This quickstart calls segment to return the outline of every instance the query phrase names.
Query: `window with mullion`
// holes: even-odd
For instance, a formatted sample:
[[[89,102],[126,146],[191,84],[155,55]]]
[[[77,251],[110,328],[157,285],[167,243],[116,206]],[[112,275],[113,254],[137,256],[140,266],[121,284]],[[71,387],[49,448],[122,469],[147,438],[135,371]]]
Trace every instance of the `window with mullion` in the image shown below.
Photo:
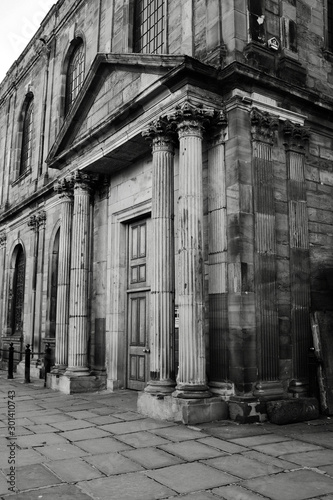
[[[160,53],[163,51],[165,12],[165,0],[137,0],[135,5],[134,38],[134,52],[143,53]]]

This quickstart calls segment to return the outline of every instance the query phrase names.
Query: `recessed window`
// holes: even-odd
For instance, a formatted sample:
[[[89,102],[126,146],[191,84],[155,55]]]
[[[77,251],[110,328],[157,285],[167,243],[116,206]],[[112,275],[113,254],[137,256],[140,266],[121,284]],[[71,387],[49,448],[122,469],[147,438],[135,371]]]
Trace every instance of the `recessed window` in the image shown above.
[[[331,52],[333,52],[333,0],[327,0],[327,49]]]
[[[67,114],[78,94],[82,85],[84,78],[84,45],[82,40],[78,39],[76,43],[75,47],[69,59],[66,80],[66,92],[65,109],[65,113]]]
[[[265,42],[265,13],[263,4],[262,0],[248,0],[249,20],[249,28],[251,40],[254,41],[261,42],[261,43]]]
[[[134,41],[134,52],[143,53],[162,53],[164,48],[165,24],[165,0],[139,0],[135,2]]]
[[[27,101],[24,114],[23,121],[22,133],[21,154],[21,159],[20,164],[19,175],[21,175],[31,168],[31,164],[32,150],[33,128],[33,107],[34,109],[33,97],[31,96]]]

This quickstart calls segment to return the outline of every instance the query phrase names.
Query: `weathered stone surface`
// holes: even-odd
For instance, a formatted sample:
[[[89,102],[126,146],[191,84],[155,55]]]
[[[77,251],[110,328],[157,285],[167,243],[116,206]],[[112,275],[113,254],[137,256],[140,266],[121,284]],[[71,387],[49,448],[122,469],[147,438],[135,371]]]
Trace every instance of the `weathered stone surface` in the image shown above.
[[[261,422],[267,420],[266,411],[266,404],[262,402],[255,398],[251,398],[231,397],[228,403],[229,409],[230,419],[236,422],[241,423],[248,423]]]
[[[267,414],[270,422],[281,425],[291,423],[315,419],[319,417],[319,406],[318,401],[314,398],[294,398],[291,399],[267,402]]]

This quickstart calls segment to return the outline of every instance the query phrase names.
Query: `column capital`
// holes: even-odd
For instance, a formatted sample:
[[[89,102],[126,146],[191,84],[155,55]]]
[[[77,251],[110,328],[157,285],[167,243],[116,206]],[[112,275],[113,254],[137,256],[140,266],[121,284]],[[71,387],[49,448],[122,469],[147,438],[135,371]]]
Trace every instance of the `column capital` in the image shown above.
[[[283,127],[284,139],[284,144],[287,150],[292,150],[300,153],[304,153],[305,149],[306,142],[308,141],[310,134],[309,129],[304,127],[299,124],[292,123],[290,120],[286,120]]]
[[[46,212],[42,210],[36,214],[30,216],[27,223],[28,227],[33,231],[38,231],[41,226],[45,227],[46,219]]]
[[[201,137],[206,126],[208,126],[215,114],[214,109],[206,109],[201,105],[192,103],[189,99],[180,104],[181,105],[176,106],[175,111],[168,116],[169,122],[175,124],[180,138],[188,135]]]
[[[5,232],[3,231],[1,232],[0,233],[0,248],[4,248],[6,245],[7,240],[7,236]]]
[[[90,193],[94,189],[96,181],[96,177],[78,170],[76,170],[72,175],[72,180],[74,188],[74,193],[76,189],[77,190],[86,191]]]
[[[265,142],[269,144],[273,144],[273,139],[275,130],[277,130],[279,121],[277,117],[269,114],[268,112],[262,111],[257,108],[252,108],[250,112],[251,128],[252,139],[256,141]]]
[[[212,146],[216,146],[220,144],[224,143],[226,135],[226,128],[228,123],[224,109],[223,110],[215,111],[210,124],[209,131],[208,129],[209,135],[209,139]]]
[[[168,121],[166,117],[161,117],[149,123],[148,127],[142,132],[142,136],[148,141],[152,144],[153,151],[159,151],[163,150],[173,152],[174,148],[174,144],[176,137],[175,132],[173,124]]]
[[[54,187],[54,190],[59,194],[60,198],[64,198],[70,200],[73,198],[73,189],[74,185],[73,180],[71,176],[68,176],[60,180],[58,180]]]

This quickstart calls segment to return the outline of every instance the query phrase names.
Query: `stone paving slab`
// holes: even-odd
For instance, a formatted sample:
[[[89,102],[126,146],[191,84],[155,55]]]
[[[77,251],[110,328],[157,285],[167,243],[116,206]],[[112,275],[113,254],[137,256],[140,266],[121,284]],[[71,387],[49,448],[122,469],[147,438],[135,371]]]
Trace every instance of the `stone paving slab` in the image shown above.
[[[84,482],[79,482],[78,486],[98,500],[157,500],[174,494],[173,490],[148,478],[143,473],[137,472],[139,473],[122,474],[122,475],[93,480]]]
[[[117,435],[117,439],[133,447],[137,448],[141,448],[153,446],[159,446],[170,443],[169,441],[161,437],[147,431],[140,431],[136,432],[122,435]]]
[[[136,472],[144,469],[143,467],[129,458],[124,456],[118,453],[107,453],[109,454],[104,454],[85,457],[85,461],[92,465],[102,472],[109,476],[114,475],[123,474],[131,472]],[[85,477],[80,480],[86,479]]]
[[[100,415],[98,416],[86,418],[85,421],[97,426],[105,425],[115,423],[119,423],[120,421],[120,419],[113,417],[115,416],[107,415]]]
[[[157,448],[144,448],[142,449],[138,449],[126,451],[121,452],[122,455],[129,458],[138,463],[147,469],[152,469],[166,467],[173,465],[179,464],[184,462],[181,458],[177,457]]]
[[[332,450],[326,450],[320,449],[322,450],[317,450],[300,453],[293,453],[284,455],[284,459],[294,463],[300,465],[307,467],[317,467],[325,465],[329,465],[333,464],[333,454]]]
[[[251,447],[266,444],[276,443],[284,441],[290,441],[290,438],[287,438],[284,436],[273,434],[266,434],[264,435],[259,435],[248,437],[237,438],[230,440],[230,442],[241,445],[245,447]]]
[[[184,500],[217,500],[217,497],[211,493],[205,491],[201,491],[197,493],[191,493],[188,495],[182,496],[181,499]],[[170,497],[166,500],[172,500],[176,498],[179,498],[179,496],[176,497],[172,496],[174,497]]]
[[[19,491],[22,491],[45,486],[54,485],[62,482],[59,478],[50,471],[45,468],[42,464],[35,464],[16,468],[16,486]]]
[[[64,484],[66,485],[55,486],[55,487],[39,489],[35,491],[24,492],[15,495],[15,500],[80,500],[90,500],[93,498],[91,496],[86,494],[79,488],[74,485]],[[7,498],[13,498],[12,496]]]
[[[272,456],[267,455],[254,450],[250,450],[242,453],[243,456],[257,461],[266,464],[270,465],[275,466],[281,469],[286,470],[295,469],[295,463],[287,461],[286,456],[279,458]]]
[[[102,476],[103,475],[100,471],[95,468],[91,467],[87,462],[79,458],[73,458],[71,459],[65,459],[47,462],[46,466],[53,472],[63,481],[71,483],[71,482],[75,482],[94,479]]]
[[[260,496],[244,488],[240,485],[231,485],[215,489],[211,492],[216,496],[221,497],[225,500],[262,500],[266,499],[269,500],[269,497],[264,496],[260,495]],[[290,497],[286,497],[285,500],[290,500]]]
[[[43,446],[38,448],[39,453],[40,453],[45,457],[52,460],[62,460],[68,458],[72,458],[81,457],[87,455],[87,452],[70,443],[63,443],[65,444],[60,443],[60,444],[48,446]]]
[[[89,453],[94,454],[109,453],[121,451],[131,449],[131,447],[126,444],[111,437],[104,437],[106,438],[93,439],[89,439],[84,441],[80,441],[76,442],[76,446]]]
[[[204,438],[196,440],[201,443],[205,444],[229,454],[238,453],[245,451],[247,451],[247,447],[237,445],[223,440],[215,437],[206,437]]]
[[[65,438],[60,435],[56,433],[45,433],[41,434],[33,434],[26,436],[19,436],[17,439],[17,444],[20,448],[37,447],[47,445],[58,444],[62,443],[64,444],[69,442]]]
[[[306,500],[326,494],[333,493],[333,479],[322,474],[317,473],[311,470],[295,470],[297,471],[286,472],[262,478],[252,479],[244,482],[244,486],[273,500],[284,500],[288,499],[297,500]]]
[[[207,435],[200,431],[193,430],[183,425],[178,425],[180,426],[175,426],[152,430],[150,431],[153,433],[174,442],[181,441],[185,441],[193,439],[197,439],[207,437]]]
[[[306,435],[302,436],[302,440],[307,442],[310,443],[316,444],[320,446],[325,445],[323,446],[333,448],[333,433],[325,431],[326,432],[318,433],[307,433]]]
[[[293,453],[299,453],[309,451],[317,450],[321,450],[322,448],[316,445],[310,443],[306,443],[299,441],[294,440],[292,441],[285,441],[278,443],[273,443],[264,445],[254,446],[253,445],[253,449],[269,455],[272,455],[277,457],[283,455]]]
[[[164,485],[173,489],[178,493],[188,493],[202,490],[209,489],[239,481],[237,477],[222,472],[200,463],[195,462],[191,463],[182,464],[145,472],[147,476]]]
[[[224,452],[212,447],[194,440],[189,441],[184,441],[176,443],[170,443],[166,445],[159,446],[159,448],[169,453],[177,456],[189,462],[211,458],[218,457],[225,454]]]
[[[241,455],[232,455],[230,456],[226,456],[210,459],[204,461],[205,464],[243,479],[248,479],[277,473],[284,470],[274,465],[262,463]]]
[[[199,425],[204,431],[206,430],[212,435],[218,437],[222,439],[229,440],[242,437],[248,437],[252,436],[261,435],[266,432],[270,432],[263,425],[257,424],[238,424],[230,422],[226,423],[225,421],[220,423],[215,422],[207,424]]]
[[[42,433],[58,432],[58,429],[53,426],[51,426],[48,424],[36,424],[34,425],[26,425],[26,427],[25,428],[35,434]]]
[[[82,428],[74,430],[62,432],[61,436],[72,442],[80,441],[82,440],[86,440],[88,436],[89,438],[90,439],[103,438],[111,435],[107,432],[99,428],[92,426],[90,426],[88,431],[88,428]]]
[[[70,420],[58,422],[54,422],[51,424],[53,428],[54,431],[70,431],[79,429],[90,428],[94,426],[95,425],[90,422],[88,422],[84,420],[76,419],[72,419]]]
[[[33,420],[36,424],[41,424],[45,423],[50,424],[57,422],[62,422],[66,421],[73,420],[72,417],[71,417],[60,412],[58,413],[50,414],[46,415],[39,412],[39,414],[35,416],[30,416],[29,414],[29,419]]]

